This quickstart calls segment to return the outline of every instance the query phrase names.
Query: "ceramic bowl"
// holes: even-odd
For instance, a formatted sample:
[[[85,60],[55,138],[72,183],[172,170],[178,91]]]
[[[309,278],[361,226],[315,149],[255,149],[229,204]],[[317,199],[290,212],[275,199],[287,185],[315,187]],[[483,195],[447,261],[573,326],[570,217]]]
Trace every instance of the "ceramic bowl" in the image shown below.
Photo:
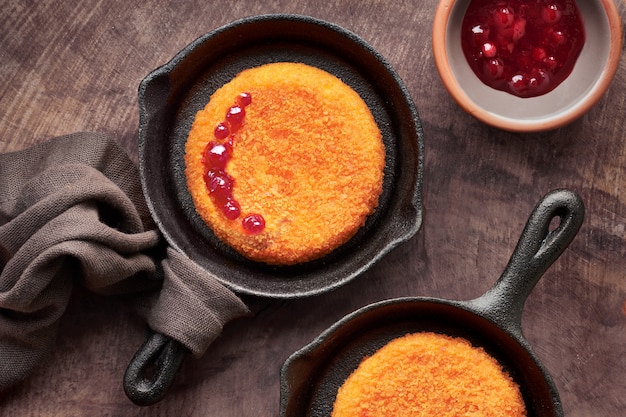
[[[621,19],[613,0],[591,0],[577,1],[585,29],[585,44],[571,73],[566,80],[549,93],[531,98],[523,98],[491,88],[480,81],[469,66],[461,47],[461,25],[466,11],[471,0],[441,0],[435,14],[432,43],[436,66],[444,85],[456,102],[468,113],[485,123],[504,130],[519,132],[535,132],[555,129],[570,123],[579,118],[598,102],[609,86],[618,67],[622,40]]]

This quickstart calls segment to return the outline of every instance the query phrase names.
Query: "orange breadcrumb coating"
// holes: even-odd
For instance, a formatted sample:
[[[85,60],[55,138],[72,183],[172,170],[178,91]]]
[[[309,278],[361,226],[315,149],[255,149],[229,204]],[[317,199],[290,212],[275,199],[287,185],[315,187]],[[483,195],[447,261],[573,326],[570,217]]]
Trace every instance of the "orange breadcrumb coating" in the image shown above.
[[[392,416],[415,417],[419,416],[454,417],[468,416],[477,417],[517,417],[526,416],[525,406],[518,386],[502,368],[497,361],[481,348],[473,347],[468,340],[428,332],[411,334],[393,340],[370,357],[365,359],[339,389],[331,417],[388,417]]]
[[[367,105],[356,92],[336,77],[320,69],[303,64],[282,62],[269,64],[245,70],[215,92],[204,109],[198,112],[187,140],[185,157],[187,183],[197,211],[219,238],[250,259],[267,263],[285,265],[300,263],[322,257],[349,240],[376,208],[382,187],[385,152],[380,131]],[[215,126],[224,119],[227,110],[241,92],[248,92],[253,100],[246,108],[245,119],[234,140],[233,155],[225,170],[235,179],[233,196],[240,203],[242,216],[235,220],[228,220],[213,203],[205,186],[201,155],[206,144],[212,140]],[[248,213],[259,213],[265,218],[265,230],[259,235],[247,234],[242,228],[240,219]]]

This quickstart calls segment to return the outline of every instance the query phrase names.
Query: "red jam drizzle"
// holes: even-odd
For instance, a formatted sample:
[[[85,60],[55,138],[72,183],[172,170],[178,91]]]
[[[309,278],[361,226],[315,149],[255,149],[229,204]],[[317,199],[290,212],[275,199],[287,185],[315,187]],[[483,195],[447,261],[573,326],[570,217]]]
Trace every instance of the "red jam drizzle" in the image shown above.
[[[227,111],[224,120],[217,124],[214,130],[213,139],[208,143],[203,152],[202,159],[205,169],[204,179],[209,194],[214,204],[218,206],[225,217],[231,220],[237,220],[241,215],[241,209],[239,204],[233,196],[235,181],[226,171],[227,164],[231,160],[236,133],[242,125],[246,114],[245,109],[252,101],[251,95],[247,93],[240,93],[235,102]],[[241,222],[243,230],[249,234],[259,234],[265,229],[265,221],[262,215],[253,213],[245,216]]]
[[[256,234],[260,233],[264,230],[265,226],[265,221],[263,217],[259,214],[251,214],[247,216],[242,220],[242,226],[245,231],[251,234]]]
[[[585,42],[585,31],[580,13],[574,0],[472,0],[464,16],[461,31],[461,43],[464,54],[473,71],[483,83],[493,88],[524,98],[540,96],[551,91],[564,81],[571,73]]]

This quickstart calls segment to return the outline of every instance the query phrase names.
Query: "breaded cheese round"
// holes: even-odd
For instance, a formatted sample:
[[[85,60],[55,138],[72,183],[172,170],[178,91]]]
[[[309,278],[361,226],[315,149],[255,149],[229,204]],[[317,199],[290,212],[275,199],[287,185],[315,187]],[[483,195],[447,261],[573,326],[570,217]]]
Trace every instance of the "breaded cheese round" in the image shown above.
[[[449,417],[467,416],[484,417],[526,417],[526,409],[519,387],[497,361],[481,348],[474,347],[467,339],[428,332],[418,332],[394,339],[371,356],[363,360],[356,370],[351,374],[338,391],[331,417],[383,417],[396,416],[413,417],[426,416]]]
[[[213,94],[205,108],[198,112],[187,139],[185,156],[187,185],[198,213],[220,239],[249,259],[275,265],[293,265],[322,257],[346,242],[354,235],[376,208],[382,191],[385,150],[380,131],[368,107],[359,94],[335,76],[318,68],[300,63],[279,62],[267,64],[243,71]],[[215,140],[215,129],[241,93],[246,93],[252,100],[245,108],[245,119],[231,137],[232,151],[225,170],[233,180],[232,194],[240,207],[241,215],[234,219],[227,218],[209,193],[205,181],[206,169],[202,155],[207,144]],[[251,233],[242,226],[242,219],[249,213],[260,214],[266,223],[261,233]]]

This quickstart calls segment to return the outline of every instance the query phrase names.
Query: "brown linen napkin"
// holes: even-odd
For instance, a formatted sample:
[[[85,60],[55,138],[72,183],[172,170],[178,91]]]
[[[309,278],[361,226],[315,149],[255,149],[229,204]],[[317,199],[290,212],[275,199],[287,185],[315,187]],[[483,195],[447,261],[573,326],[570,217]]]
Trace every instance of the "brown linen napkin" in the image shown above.
[[[248,313],[248,309],[240,299],[192,261],[166,245],[151,218],[142,193],[137,168],[123,151],[107,136],[96,133],[78,133],[56,138],[22,151],[0,154],[0,391],[26,378],[53,347],[59,319],[65,310],[73,285],[81,285],[96,293],[106,295],[131,295],[138,305],[148,306],[146,321],[153,330],[178,340],[197,357],[203,354],[228,321]]]

